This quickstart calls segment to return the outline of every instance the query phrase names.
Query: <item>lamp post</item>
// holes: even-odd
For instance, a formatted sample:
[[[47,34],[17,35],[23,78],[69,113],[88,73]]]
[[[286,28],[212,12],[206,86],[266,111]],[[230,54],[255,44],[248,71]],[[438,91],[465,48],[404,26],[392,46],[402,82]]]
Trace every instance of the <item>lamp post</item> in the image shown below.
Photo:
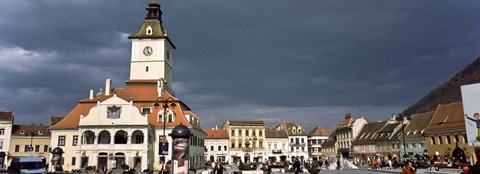
[[[256,137],[254,134],[252,138],[253,142],[253,162],[256,163],[257,161],[255,157],[255,149],[257,137]]]
[[[250,151],[249,145],[250,145],[249,141],[246,141],[245,144],[245,148],[242,148],[242,151],[245,153],[251,152]],[[247,160],[245,160],[245,163],[247,163]]]
[[[405,161],[406,157],[407,159],[408,157],[406,150],[405,134],[404,119],[404,117],[408,119],[408,117],[407,116],[403,116],[400,112],[397,117],[397,120],[400,120],[402,125],[402,133],[403,145],[404,153],[403,157]]]
[[[33,141],[33,137],[35,134],[36,136],[35,131],[27,131],[27,135],[30,135],[30,144],[28,148],[29,156],[32,157],[33,155],[33,143],[32,145]]]
[[[168,146],[168,142],[166,138],[166,133],[165,135],[167,116],[166,118],[167,112],[168,107],[169,109],[169,103],[170,105],[171,110],[174,110],[176,106],[175,102],[177,101],[174,98],[170,97],[169,97],[165,99],[161,97],[158,97],[153,105],[154,108],[158,108],[160,106],[160,102],[163,108],[163,116],[161,119],[163,122],[163,134],[160,138],[159,141],[165,145],[165,144]],[[164,165],[166,161],[164,155],[168,154],[168,148],[167,146],[166,149],[159,149],[159,151],[162,150],[162,158],[160,161],[160,162],[162,165],[162,172],[163,174],[163,169],[165,165]],[[166,147],[162,146],[162,148],[164,148]],[[160,122],[160,117],[159,120]],[[165,152],[166,150],[166,154]]]

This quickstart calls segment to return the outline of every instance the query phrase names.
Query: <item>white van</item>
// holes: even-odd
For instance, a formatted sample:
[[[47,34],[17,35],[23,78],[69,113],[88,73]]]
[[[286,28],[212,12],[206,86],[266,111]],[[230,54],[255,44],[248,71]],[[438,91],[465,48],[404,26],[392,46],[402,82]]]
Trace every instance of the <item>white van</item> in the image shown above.
[[[45,174],[46,172],[45,168],[44,163],[41,157],[14,157],[11,162],[9,167],[8,168],[8,172],[11,173],[31,174],[35,173],[38,174]]]

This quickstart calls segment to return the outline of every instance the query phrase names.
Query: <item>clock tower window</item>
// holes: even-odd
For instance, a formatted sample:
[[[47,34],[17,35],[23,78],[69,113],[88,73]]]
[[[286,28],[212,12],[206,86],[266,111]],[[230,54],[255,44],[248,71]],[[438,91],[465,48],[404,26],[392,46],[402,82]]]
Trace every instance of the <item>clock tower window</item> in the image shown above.
[[[151,26],[148,26],[146,30],[146,34],[148,35],[152,35],[153,34],[153,30]]]
[[[146,72],[150,71],[149,70],[149,67],[147,65],[146,67]]]

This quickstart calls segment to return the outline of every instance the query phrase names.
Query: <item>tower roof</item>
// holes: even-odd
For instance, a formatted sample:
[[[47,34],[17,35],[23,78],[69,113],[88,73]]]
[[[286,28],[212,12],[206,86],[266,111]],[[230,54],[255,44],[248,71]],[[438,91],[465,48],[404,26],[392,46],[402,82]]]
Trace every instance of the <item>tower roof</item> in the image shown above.
[[[143,23],[140,27],[138,31],[134,34],[128,37],[130,39],[154,39],[163,38],[167,39],[170,44],[171,44],[173,48],[175,48],[174,44],[173,44],[169,38],[168,38],[166,29],[163,27],[162,22],[162,12],[160,8],[161,7],[159,3],[155,0],[152,0],[149,4],[147,8],[146,7],[147,13],[145,19]]]

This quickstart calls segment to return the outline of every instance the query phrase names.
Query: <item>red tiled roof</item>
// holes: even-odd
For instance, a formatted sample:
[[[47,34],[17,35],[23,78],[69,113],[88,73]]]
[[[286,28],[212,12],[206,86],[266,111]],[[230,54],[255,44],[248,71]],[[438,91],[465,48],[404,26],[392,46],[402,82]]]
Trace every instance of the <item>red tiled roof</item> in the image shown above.
[[[46,129],[50,126],[34,125],[13,125],[12,130],[12,135],[17,136],[31,136],[32,133],[32,131],[34,136],[46,136],[50,136],[50,131],[49,131]],[[26,132],[24,134],[20,134],[20,133],[22,130]],[[44,133],[41,135],[39,134],[39,131],[41,131]]]
[[[141,111],[141,108],[147,106],[152,106],[158,98],[157,88],[156,83],[149,83],[137,82],[139,83],[129,82],[125,88],[118,88],[108,96],[102,93],[94,97],[94,99],[85,99],[80,101],[74,109],[72,109],[70,113],[65,116],[63,120],[52,126],[48,129],[74,129],[78,127],[79,122],[81,113],[82,114],[87,116],[91,108],[97,105],[96,101],[103,101],[108,99],[114,96],[114,95],[127,101],[133,100],[133,105]],[[175,119],[173,123],[166,122],[166,127],[173,127],[177,125],[182,124],[188,127],[191,126],[185,117],[184,113],[191,109],[181,101],[173,96],[167,91],[162,96],[163,99],[172,98],[174,99],[177,106],[174,110],[175,115]],[[163,123],[157,122],[157,114],[149,114],[148,123],[153,126],[163,127]],[[153,107],[151,113],[157,113],[164,109],[161,107],[155,108]]]
[[[0,120],[3,121],[13,121],[14,115],[14,113],[12,112],[2,112],[4,111],[0,112]]]
[[[319,126],[318,126],[312,130],[308,135],[311,136],[328,136],[332,133],[331,131],[326,129]]]
[[[207,137],[206,135],[205,139],[229,139],[229,136],[227,130],[202,130],[207,133]]]
[[[454,129],[460,129],[465,130],[465,125],[463,107],[462,102],[454,102],[456,103],[451,103],[438,106],[430,122],[425,131],[425,133],[439,132],[446,131]]]

